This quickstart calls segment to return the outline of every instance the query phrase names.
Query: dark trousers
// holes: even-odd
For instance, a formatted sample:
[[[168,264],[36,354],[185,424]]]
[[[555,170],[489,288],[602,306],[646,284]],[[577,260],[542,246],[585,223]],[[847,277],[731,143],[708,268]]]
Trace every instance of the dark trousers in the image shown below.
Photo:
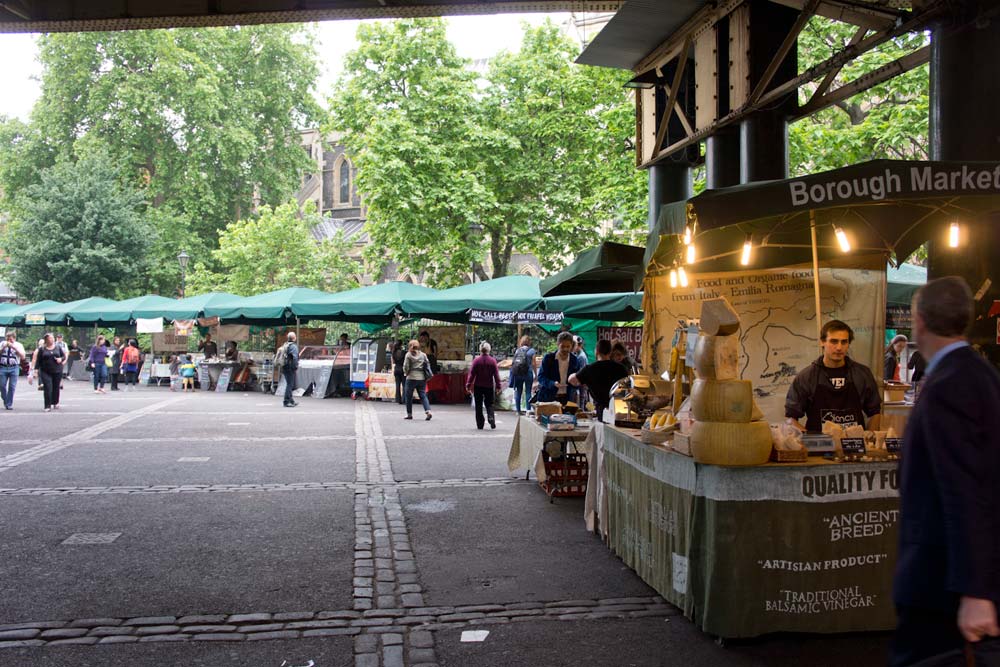
[[[137,385],[137,371],[125,371],[125,382],[126,386],[130,385],[135,386]]]
[[[965,642],[957,627],[957,611],[950,613],[911,607],[897,607],[897,628],[891,641],[889,653],[889,667],[902,667],[914,664],[931,657],[963,649]]]
[[[282,368],[282,372],[285,382],[285,390],[283,404],[288,405],[294,403],[293,395],[292,393],[296,386],[296,374],[295,370],[287,368],[287,366]]]
[[[39,373],[39,383],[43,386],[44,408],[50,408],[59,403],[60,395],[60,386],[62,379],[62,372],[50,373],[40,370]]]
[[[111,369],[111,390],[118,390],[119,373],[113,369]]]
[[[484,405],[486,410],[486,416],[491,426],[495,426],[494,403],[495,392],[493,387],[486,387],[474,386],[473,392],[475,407],[475,415],[477,427],[480,430],[484,428],[484,418],[483,411]]]
[[[395,390],[396,400],[398,404],[403,404],[404,402],[405,376],[401,373],[394,374],[395,382]]]
[[[430,412],[430,404],[426,394],[426,380],[414,380],[406,379],[404,392],[405,398],[406,411],[408,415],[412,415],[413,391],[416,390],[424,408],[425,412]]]

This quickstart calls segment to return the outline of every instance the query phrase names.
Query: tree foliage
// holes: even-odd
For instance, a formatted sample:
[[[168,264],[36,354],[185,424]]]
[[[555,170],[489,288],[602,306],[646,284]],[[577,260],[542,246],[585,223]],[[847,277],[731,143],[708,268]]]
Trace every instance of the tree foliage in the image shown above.
[[[645,195],[626,140],[635,132],[631,101],[613,75],[572,64],[578,50],[553,24],[525,29],[523,46],[518,53],[503,53],[492,60],[481,82],[446,39],[444,22],[435,18],[363,25],[358,30],[359,47],[348,55],[343,75],[331,98],[332,130],[340,133],[358,168],[358,183],[368,208],[368,226],[374,252],[437,285],[460,284],[474,263],[481,278],[507,275],[512,252],[532,252],[550,269],[575,252],[596,243],[600,222],[618,217],[625,224],[641,224]],[[489,274],[482,268],[488,255]]]
[[[218,248],[212,252],[211,267],[205,261],[197,262],[188,280],[188,295],[221,290],[247,296],[290,287],[305,287],[335,292],[356,287],[361,265],[349,256],[350,244],[341,236],[317,243],[310,231],[320,220],[311,202],[301,216],[296,202],[289,202],[274,208],[264,205],[257,216],[231,223],[220,234]]]
[[[143,195],[139,190],[122,185],[120,175],[107,155],[92,153],[76,161],[65,159],[39,173],[39,180],[18,193],[17,209],[20,213],[8,232],[6,250],[17,261],[7,275],[11,285],[18,294],[27,299],[50,299],[66,301],[94,296],[117,297],[136,296],[135,278],[144,274],[148,263],[147,251],[153,237],[142,223]]]
[[[38,181],[40,172],[60,159],[90,150],[105,151],[120,169],[124,180],[143,189],[163,243],[152,249],[161,254],[151,266],[172,267],[143,277],[149,289],[171,291],[178,281],[175,255],[184,246],[194,257],[205,257],[215,245],[218,230],[250,213],[257,201],[277,205],[297,190],[303,170],[313,167],[299,145],[299,129],[319,118],[312,92],[319,71],[311,30],[298,24],[247,27],[55,34],[39,37],[43,89],[28,125],[9,122],[0,127],[0,165],[0,190],[13,194]]]

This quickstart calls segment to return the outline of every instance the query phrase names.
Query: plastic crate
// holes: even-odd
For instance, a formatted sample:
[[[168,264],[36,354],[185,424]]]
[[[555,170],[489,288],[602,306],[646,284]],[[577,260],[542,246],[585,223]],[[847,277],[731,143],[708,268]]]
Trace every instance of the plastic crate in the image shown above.
[[[546,480],[539,484],[550,497],[585,496],[589,472],[589,464],[586,454],[578,453],[565,454],[557,459],[544,461]]]

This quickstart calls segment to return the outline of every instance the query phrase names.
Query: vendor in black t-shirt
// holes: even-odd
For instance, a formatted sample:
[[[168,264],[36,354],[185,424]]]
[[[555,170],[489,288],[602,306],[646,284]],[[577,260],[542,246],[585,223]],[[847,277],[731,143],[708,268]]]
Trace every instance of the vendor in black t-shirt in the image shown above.
[[[804,430],[817,433],[822,431],[823,422],[831,421],[846,427],[854,425],[864,426],[868,430],[877,430],[880,421],[881,399],[875,379],[869,368],[850,359],[847,354],[854,335],[850,327],[842,321],[834,320],[823,325],[820,338],[824,355],[798,373],[788,391],[786,398],[785,413],[788,423],[803,428],[799,421],[804,415],[807,419]]]
[[[589,389],[591,397],[595,404],[598,421],[602,420],[603,414],[610,404],[610,391],[615,382],[627,376],[628,372],[624,366],[610,359],[612,348],[610,341],[602,339],[598,341],[595,350],[597,361],[589,364],[576,373],[572,374],[568,377],[568,383],[574,386],[586,385]]]
[[[218,346],[212,339],[211,334],[206,334],[204,339],[198,345],[198,350],[203,352],[205,359],[210,359],[218,357]]]

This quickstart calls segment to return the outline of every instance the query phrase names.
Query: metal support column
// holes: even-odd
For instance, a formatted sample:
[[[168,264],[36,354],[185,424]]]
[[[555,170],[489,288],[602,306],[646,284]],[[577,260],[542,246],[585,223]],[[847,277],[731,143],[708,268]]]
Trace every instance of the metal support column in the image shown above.
[[[649,167],[648,220],[648,227],[651,231],[655,229],[660,209],[662,205],[691,198],[692,192],[691,166],[685,162],[672,163],[666,162]]]

